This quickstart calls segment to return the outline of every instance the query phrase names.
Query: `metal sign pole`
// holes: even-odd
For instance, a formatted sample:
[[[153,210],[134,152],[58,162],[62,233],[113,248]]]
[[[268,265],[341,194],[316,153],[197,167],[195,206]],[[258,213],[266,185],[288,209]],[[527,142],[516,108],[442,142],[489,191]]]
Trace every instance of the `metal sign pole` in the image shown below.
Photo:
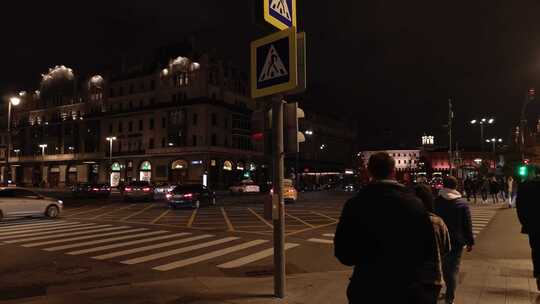
[[[283,190],[284,168],[284,152],[283,129],[283,100],[282,95],[272,95],[272,114],[274,138],[273,161],[274,168],[273,181],[274,197],[272,209],[274,244],[274,292],[276,297],[281,298],[285,297],[286,280],[285,261],[284,243],[285,235],[284,209]]]

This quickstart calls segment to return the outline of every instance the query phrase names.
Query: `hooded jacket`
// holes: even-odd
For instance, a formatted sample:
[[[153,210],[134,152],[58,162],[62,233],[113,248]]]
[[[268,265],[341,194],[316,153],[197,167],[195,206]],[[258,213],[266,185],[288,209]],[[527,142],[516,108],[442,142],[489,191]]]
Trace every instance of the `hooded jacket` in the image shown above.
[[[452,247],[453,248],[460,248],[466,245],[474,245],[474,239],[470,209],[465,200],[463,200],[461,195],[458,191],[453,189],[443,188],[439,193],[439,195],[435,201],[435,214],[442,218],[446,225],[449,231]]]

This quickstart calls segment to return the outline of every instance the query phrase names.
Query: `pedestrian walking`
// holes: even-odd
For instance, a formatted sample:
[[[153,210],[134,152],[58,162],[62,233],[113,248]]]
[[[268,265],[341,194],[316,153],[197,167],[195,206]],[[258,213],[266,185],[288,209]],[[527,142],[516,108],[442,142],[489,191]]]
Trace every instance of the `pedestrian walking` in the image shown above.
[[[488,197],[488,193],[490,188],[490,184],[488,179],[483,177],[480,180],[480,190],[483,203],[484,203],[487,201]]]
[[[474,240],[472,228],[472,223],[469,206],[456,189],[457,185],[457,181],[454,177],[450,176],[444,179],[443,188],[440,192],[435,202],[435,213],[443,219],[449,231],[451,243],[451,252],[445,256],[443,266],[443,272],[446,285],[446,290],[445,299],[447,304],[454,303],[455,293],[457,286],[457,280],[464,246],[467,246],[467,251],[471,251],[474,244]]]
[[[355,267],[346,293],[350,304],[363,303],[421,303],[423,292],[421,272],[426,262],[431,258],[434,247],[433,229],[428,214],[425,210],[422,203],[411,190],[398,183],[395,178],[395,160],[386,153],[377,153],[370,157],[367,167],[373,180],[357,193],[355,197],[346,202],[336,229],[334,244],[335,255],[342,264]]]
[[[469,203],[472,196],[474,198],[474,202],[476,202],[476,193],[474,189],[475,188],[475,184],[473,180],[471,178],[467,177],[464,181],[464,189],[467,196],[467,201],[469,201]]]
[[[495,177],[492,177],[489,182],[489,189],[492,200],[492,203],[498,203],[499,184],[497,181]]]
[[[436,304],[442,287],[444,283],[443,274],[443,259],[451,250],[450,238],[448,230],[443,220],[438,216],[434,214],[434,197],[430,188],[425,185],[419,185],[415,187],[415,194],[420,198],[423,203],[425,208],[429,215],[433,228],[435,243],[434,250],[432,254],[431,259],[424,264],[424,268],[422,274],[424,290],[424,297],[422,303],[429,304]]]
[[[537,288],[540,292],[540,205],[537,200],[540,196],[540,179],[534,177],[534,179],[526,181],[520,184],[517,190],[516,205],[518,217],[522,227],[522,233],[527,234],[529,238],[529,242],[531,249],[531,254],[533,266],[533,276],[536,278]]]
[[[508,197],[509,201],[509,208],[511,208],[515,207],[516,198],[517,194],[518,187],[517,182],[518,179],[516,177],[516,179],[511,176],[510,175],[507,181],[508,185],[508,189],[509,195]]]

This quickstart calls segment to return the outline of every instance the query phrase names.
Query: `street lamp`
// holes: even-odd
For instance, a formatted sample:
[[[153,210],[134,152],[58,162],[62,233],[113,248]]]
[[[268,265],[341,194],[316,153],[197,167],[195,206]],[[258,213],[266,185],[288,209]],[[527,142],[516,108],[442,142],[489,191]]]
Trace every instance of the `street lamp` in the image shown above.
[[[46,144],[40,144],[39,146],[42,150],[42,155],[43,159],[45,155],[45,149],[46,149],[48,145]]]
[[[110,150],[108,151],[110,152],[109,155],[109,159],[111,163],[112,166],[112,155],[113,147],[113,143],[117,138],[113,136],[114,137],[107,137],[106,140],[109,141]]]
[[[472,126],[478,125],[480,126],[481,136],[481,149],[483,152],[484,148],[484,128],[486,125],[490,125],[494,124],[495,120],[495,118],[483,118],[478,120],[476,119],[471,120],[470,123]]]
[[[313,135],[313,131],[311,130],[307,130],[306,129],[305,134],[310,136]]]
[[[495,154],[496,150],[496,144],[498,143],[502,143],[503,141],[503,139],[501,138],[491,138],[493,139],[488,139],[487,138],[486,143],[492,143],[493,145],[493,151]]]
[[[11,144],[11,114],[12,106],[17,106],[20,104],[21,100],[18,96],[14,96],[12,97],[11,97],[8,103],[7,132],[7,141],[6,146],[7,144],[5,159],[5,167],[6,172],[4,180],[4,184],[7,185],[8,183],[8,176],[10,172],[9,167],[10,148]]]

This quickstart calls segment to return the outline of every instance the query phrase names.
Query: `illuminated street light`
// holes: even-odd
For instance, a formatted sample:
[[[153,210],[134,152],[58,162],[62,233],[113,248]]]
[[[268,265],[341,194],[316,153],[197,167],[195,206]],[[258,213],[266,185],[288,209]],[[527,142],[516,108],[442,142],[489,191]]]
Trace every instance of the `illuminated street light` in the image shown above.
[[[491,117],[493,118],[488,118],[474,119],[470,121],[470,124],[474,126],[477,125],[481,126],[480,127],[481,135],[481,149],[483,152],[484,148],[484,129],[486,125],[491,125],[495,123],[495,118]]]
[[[107,137],[106,140],[109,141],[110,151],[109,155],[109,159],[112,165],[112,154],[113,146],[113,142],[117,140],[117,138],[113,136],[114,137]]]
[[[6,172],[4,178],[4,184],[7,185],[9,180],[8,176],[10,172],[9,165],[9,161],[11,145],[11,116],[12,106],[18,106],[21,102],[21,101],[20,97],[14,96],[12,97],[11,97],[8,103],[7,132],[7,142],[6,151],[5,164]]]
[[[42,157],[46,156],[45,155],[45,149],[46,149],[48,145],[46,144],[40,144],[39,146],[42,150]]]
[[[310,136],[313,135],[313,131],[311,130],[307,130],[306,129],[305,134]]]

